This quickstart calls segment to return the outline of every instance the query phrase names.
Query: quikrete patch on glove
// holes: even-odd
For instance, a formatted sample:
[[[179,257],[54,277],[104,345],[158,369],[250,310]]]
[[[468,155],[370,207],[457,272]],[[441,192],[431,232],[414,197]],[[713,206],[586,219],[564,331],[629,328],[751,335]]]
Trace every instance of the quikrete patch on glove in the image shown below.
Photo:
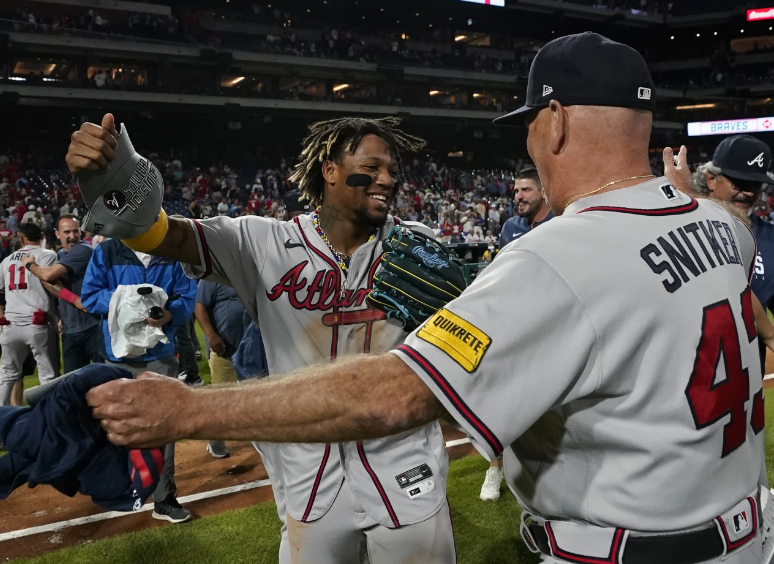
[[[388,318],[399,319],[403,324],[404,330],[411,332],[439,309],[460,295],[466,287],[466,281],[462,267],[454,253],[429,237],[402,226],[396,226],[382,243],[384,253],[381,259],[381,268],[374,278],[373,290],[368,295],[369,302],[375,307],[385,312]]]
[[[136,152],[130,140],[126,127],[122,124],[115,152],[115,157],[106,170],[97,171],[85,170],[80,173],[78,179],[83,199],[89,210],[83,222],[83,229],[99,235],[122,239],[131,239],[139,237],[148,232],[162,216],[163,183],[161,175],[154,165]]]

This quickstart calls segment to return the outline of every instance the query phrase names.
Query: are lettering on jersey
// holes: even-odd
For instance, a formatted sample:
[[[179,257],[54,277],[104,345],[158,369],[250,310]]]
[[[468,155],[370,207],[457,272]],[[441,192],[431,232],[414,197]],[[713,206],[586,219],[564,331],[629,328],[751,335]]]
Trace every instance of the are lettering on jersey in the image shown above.
[[[726,222],[705,220],[689,223],[658,237],[656,241],[647,245],[641,249],[640,256],[655,274],[666,277],[662,280],[664,288],[672,294],[692,279],[689,273],[695,278],[711,269],[726,265],[741,265],[742,263],[733,229]]]

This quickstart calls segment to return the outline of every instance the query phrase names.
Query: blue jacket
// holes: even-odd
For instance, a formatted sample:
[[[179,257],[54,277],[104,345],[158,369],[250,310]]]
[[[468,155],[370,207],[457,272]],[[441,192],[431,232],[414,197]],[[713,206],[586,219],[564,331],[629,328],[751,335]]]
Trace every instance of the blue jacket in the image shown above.
[[[121,362],[127,359],[117,359],[112,352],[108,321],[109,306],[113,293],[119,285],[150,284],[163,288],[171,300],[164,306],[172,315],[172,321],[162,328],[169,341],[166,345],[161,342],[141,356],[129,360],[133,362],[147,362],[176,355],[175,338],[177,327],[188,321],[193,313],[197,289],[196,282],[186,277],[179,263],[169,259],[153,257],[147,270],[131,249],[118,240],[110,239],[102,243],[95,249],[85,274],[81,292],[82,305],[90,312],[101,315],[101,324],[107,357],[112,362]]]
[[[131,450],[111,444],[86,403],[85,395],[92,388],[119,378],[131,378],[131,374],[124,369],[100,364],[91,364],[72,373],[51,390],[33,408],[0,406],[0,440],[9,452],[0,459],[0,500],[4,499],[16,488],[27,483],[31,489],[40,484],[49,484],[62,493],[71,497],[79,492],[90,497],[98,505],[108,510],[130,511],[139,509],[155,490],[163,467],[163,455],[161,449]]]

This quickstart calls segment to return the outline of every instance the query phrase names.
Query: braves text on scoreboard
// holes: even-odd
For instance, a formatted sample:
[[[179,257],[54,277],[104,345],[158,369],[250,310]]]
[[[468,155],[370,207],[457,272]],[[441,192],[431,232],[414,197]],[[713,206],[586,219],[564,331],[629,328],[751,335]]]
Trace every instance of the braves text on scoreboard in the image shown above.
[[[504,7],[505,3],[505,0],[464,0],[462,1],[472,2],[480,4],[490,5],[495,6]]]
[[[764,117],[760,118],[698,122],[688,123],[688,135],[693,136],[716,135],[729,135],[743,133],[766,132],[774,132],[774,117]]]
[[[774,6],[769,8],[763,8],[751,9],[747,11],[747,21],[756,21],[763,20],[774,19]]]

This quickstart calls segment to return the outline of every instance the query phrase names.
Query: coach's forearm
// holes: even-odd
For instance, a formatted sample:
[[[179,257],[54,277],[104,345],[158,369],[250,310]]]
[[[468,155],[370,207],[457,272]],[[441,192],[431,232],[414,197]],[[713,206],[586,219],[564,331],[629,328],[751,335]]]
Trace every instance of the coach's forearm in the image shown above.
[[[176,217],[168,217],[169,226],[167,233],[162,242],[148,253],[157,256],[167,258],[188,264],[199,265],[200,259],[198,247],[191,224],[187,219]]]
[[[401,359],[390,353],[377,356],[363,355],[332,363],[314,366],[284,377],[271,378],[247,384],[197,391],[190,395],[196,399],[184,408],[186,414],[178,419],[189,422],[190,426],[185,435],[195,439],[250,440],[274,442],[333,442],[379,438],[412,429],[437,419],[444,411],[440,403],[422,381]]]

